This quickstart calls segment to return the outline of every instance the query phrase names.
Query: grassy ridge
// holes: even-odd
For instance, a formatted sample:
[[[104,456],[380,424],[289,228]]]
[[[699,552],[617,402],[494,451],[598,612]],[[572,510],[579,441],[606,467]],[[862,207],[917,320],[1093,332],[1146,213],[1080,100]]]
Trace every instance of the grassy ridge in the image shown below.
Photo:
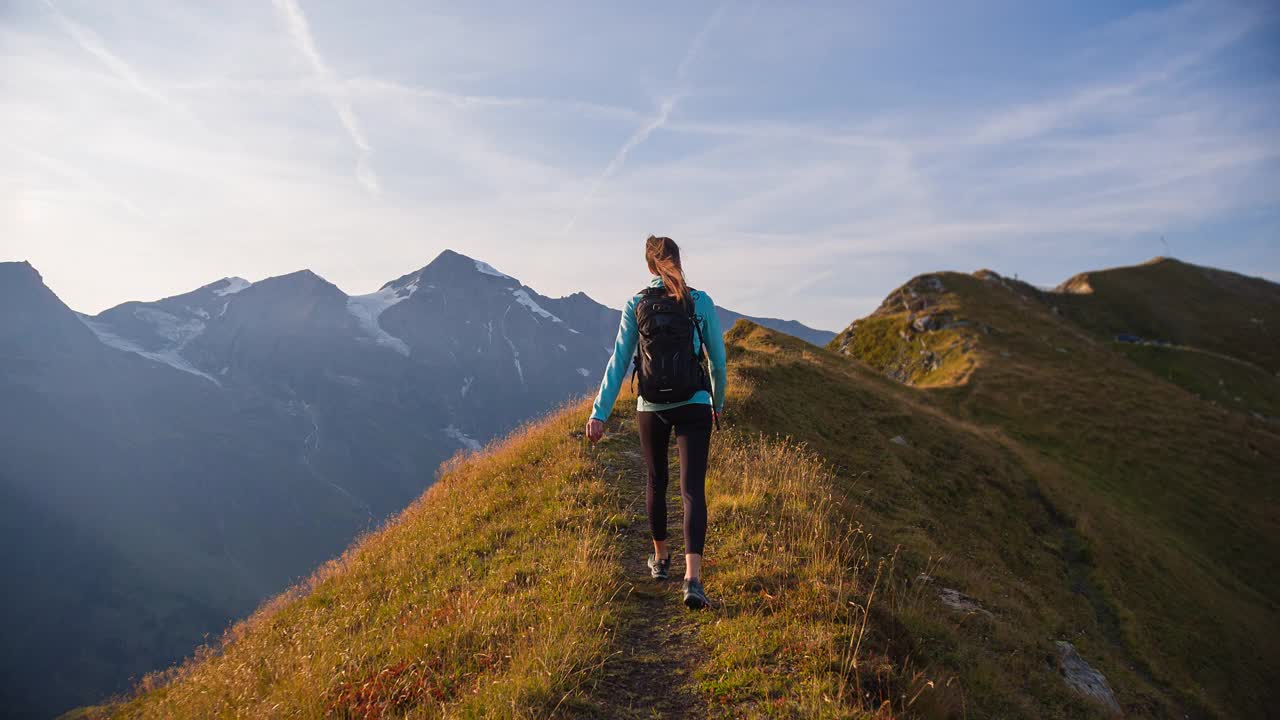
[[[1142,265],[1085,273],[1063,283],[1054,301],[1068,318],[1105,338],[1124,333],[1196,347],[1245,360],[1272,374],[1280,373],[1280,285],[1265,280],[1162,257]]]

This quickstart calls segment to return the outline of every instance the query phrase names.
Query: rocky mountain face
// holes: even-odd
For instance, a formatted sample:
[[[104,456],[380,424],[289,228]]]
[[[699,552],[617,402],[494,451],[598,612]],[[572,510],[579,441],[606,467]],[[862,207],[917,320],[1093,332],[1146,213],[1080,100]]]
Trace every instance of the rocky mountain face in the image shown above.
[[[187,655],[200,641],[343,549],[353,537],[405,507],[431,483],[436,466],[459,450],[477,450],[484,442],[569,399],[594,390],[613,344],[620,314],[581,293],[551,299],[484,263],[447,250],[429,264],[366,295],[351,296],[308,270],[254,282],[231,277],[161,301],[126,303],[89,317],[67,309],[27,263],[0,263],[0,490],[0,532],[22,556],[23,580],[4,600],[3,705],[43,715],[124,688],[127,680]]]

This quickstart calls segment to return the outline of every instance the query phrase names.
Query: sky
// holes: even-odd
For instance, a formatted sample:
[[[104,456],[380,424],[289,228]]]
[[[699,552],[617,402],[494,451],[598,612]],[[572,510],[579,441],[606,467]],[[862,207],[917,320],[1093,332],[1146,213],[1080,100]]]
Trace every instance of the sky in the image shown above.
[[[270,0],[202,2],[0,0],[0,260],[29,260],[68,306],[91,314],[127,300],[158,300],[233,275],[255,280],[309,268],[352,294],[369,293],[450,248],[487,262],[549,296],[581,291],[616,308],[647,281],[642,242],[652,233],[680,242],[688,281],[731,309],[837,330],[869,312],[894,288],[920,272],[987,268],[1051,286],[1078,272],[1170,256],[1280,281],[1280,6],[1272,2],[967,2],[467,2]]]

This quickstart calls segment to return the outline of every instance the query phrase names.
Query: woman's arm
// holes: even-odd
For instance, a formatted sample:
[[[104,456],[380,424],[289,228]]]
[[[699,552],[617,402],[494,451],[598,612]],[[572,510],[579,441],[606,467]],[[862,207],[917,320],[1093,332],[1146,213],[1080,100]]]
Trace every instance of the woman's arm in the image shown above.
[[[636,348],[638,333],[635,316],[636,297],[632,296],[623,310],[613,352],[605,371],[590,417],[602,421],[608,420]]]
[[[707,293],[701,292],[702,307],[698,311],[703,317],[705,334],[703,341],[706,347],[711,368],[713,394],[713,408],[718,414],[723,410],[727,377],[726,356],[723,335],[714,303]]]

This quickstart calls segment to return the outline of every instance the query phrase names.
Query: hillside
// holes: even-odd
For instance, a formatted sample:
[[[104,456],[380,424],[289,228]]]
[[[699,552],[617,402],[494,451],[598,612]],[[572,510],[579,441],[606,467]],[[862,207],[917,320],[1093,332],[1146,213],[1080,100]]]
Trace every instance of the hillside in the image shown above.
[[[1280,417],[1280,284],[1167,258],[1157,258],[1145,264],[1077,275],[1042,297],[1062,314],[1146,369],[1224,407],[1266,417]]]
[[[1274,375],[1280,372],[1280,284],[1218,269],[1194,265],[1169,258],[1157,258],[1142,265],[1085,273],[1072,277],[1055,289],[1053,302],[1065,316],[1108,340],[1122,334],[1207,350],[1251,363]]]
[[[1080,558],[1081,593],[1095,605],[1107,641],[1126,656],[1125,663],[1197,715],[1226,717],[1257,716],[1275,700],[1268,680],[1279,670],[1276,568],[1280,539],[1276,524],[1280,435],[1276,423],[1189,391],[1187,374],[1171,378],[1131,359],[1136,352],[1163,352],[1167,347],[1109,342],[1106,329],[1077,320],[1075,309],[1061,309],[1082,296],[1044,292],[985,270],[976,274],[939,273],[914,279],[894,294],[873,316],[849,326],[830,346],[919,391],[917,395],[959,421],[996,431],[1012,440],[1019,454],[1033,467],[1039,490],[1077,532],[1070,551]],[[1140,303],[1129,293],[1116,302],[1155,314],[1158,302],[1169,309],[1164,336],[1212,346],[1197,308],[1201,286],[1191,284],[1187,301],[1171,288]],[[1195,358],[1214,357],[1213,371],[1231,368],[1230,383],[1251,377],[1262,403],[1275,396],[1275,378],[1256,371],[1247,359],[1183,348]],[[1245,281],[1239,305],[1252,317],[1272,317],[1277,306],[1256,300],[1265,281]],[[1216,278],[1215,272],[1166,261],[1137,269],[1139,277],[1166,270]],[[1095,286],[1088,317],[1120,316],[1105,307],[1105,294]],[[1089,274],[1095,284],[1111,288],[1126,270]],[[1265,363],[1265,343],[1241,343],[1248,357]],[[1246,314],[1224,312],[1231,299],[1218,294],[1216,309],[1225,319]],[[1175,319],[1188,318],[1185,329]]]

